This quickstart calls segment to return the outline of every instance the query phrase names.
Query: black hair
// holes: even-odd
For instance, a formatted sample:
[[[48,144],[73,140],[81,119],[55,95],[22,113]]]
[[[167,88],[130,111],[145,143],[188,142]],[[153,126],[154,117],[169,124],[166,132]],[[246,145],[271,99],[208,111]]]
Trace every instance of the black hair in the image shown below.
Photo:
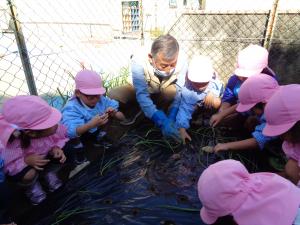
[[[21,131],[18,131],[18,135],[15,134],[15,132],[11,135],[8,141],[8,143],[12,143],[16,138],[20,139],[20,144],[22,149],[25,149],[29,147],[31,143],[31,139],[23,130],[19,130]]]
[[[300,143],[300,121],[298,121],[298,123],[297,121],[295,125],[294,123],[294,125],[290,130],[285,133],[288,135],[289,135],[289,141],[294,144]]]
[[[215,225],[225,225],[223,224],[230,225],[238,225],[234,219],[235,218],[231,215],[225,215],[227,216],[219,217],[215,223],[212,224]]]
[[[254,106],[252,107],[254,108],[261,109],[259,110],[264,110],[265,103],[260,102],[258,103]]]

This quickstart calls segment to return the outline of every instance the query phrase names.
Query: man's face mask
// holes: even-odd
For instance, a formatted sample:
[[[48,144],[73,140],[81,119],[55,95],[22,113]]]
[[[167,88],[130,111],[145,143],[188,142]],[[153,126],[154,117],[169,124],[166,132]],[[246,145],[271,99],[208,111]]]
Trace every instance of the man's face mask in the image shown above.
[[[171,69],[169,73],[168,73],[164,71],[158,70],[154,65],[154,73],[158,76],[162,77],[166,77],[170,76],[175,72],[175,68]]]
[[[160,70],[157,68],[156,64],[154,59],[152,59],[152,64],[154,71],[155,75],[159,76],[160,77],[167,77],[172,75],[175,71],[175,66],[168,72]]]

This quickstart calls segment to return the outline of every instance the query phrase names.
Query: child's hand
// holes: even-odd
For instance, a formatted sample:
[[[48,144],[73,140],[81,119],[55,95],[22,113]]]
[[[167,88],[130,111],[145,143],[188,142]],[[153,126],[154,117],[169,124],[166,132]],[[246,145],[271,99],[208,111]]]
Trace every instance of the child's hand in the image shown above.
[[[104,125],[108,122],[108,114],[106,113],[102,115],[96,115],[89,123],[89,125],[92,127],[90,128],[98,127]]]
[[[217,126],[221,121],[222,121],[223,117],[220,113],[219,113],[212,115],[212,117],[210,119],[210,125],[213,127]]]
[[[108,107],[105,112],[109,115],[107,116],[109,116],[113,117],[117,111],[117,110],[111,107]]]
[[[190,142],[192,140],[188,133],[187,132],[185,128],[181,128],[179,129],[181,140],[182,138],[183,144],[186,144],[186,140],[187,138]]]
[[[214,106],[214,101],[215,97],[213,93],[212,92],[208,92],[204,99],[204,106],[209,109],[213,108]]]
[[[121,112],[119,111],[115,113],[115,118],[121,121],[125,121],[126,119],[125,115]]]
[[[249,116],[246,120],[244,124],[244,126],[249,132],[253,132],[255,129],[255,128],[259,123],[259,121],[257,117],[255,116]]]
[[[216,153],[220,151],[224,151],[229,150],[229,145],[228,147],[227,143],[221,143],[217,144],[214,148],[214,152]]]
[[[45,157],[40,155],[34,154],[32,154],[24,158],[24,162],[28,165],[36,169],[37,170],[43,170],[43,166],[44,166],[50,161],[49,159],[45,159]]]
[[[53,158],[58,159],[59,159],[60,164],[61,163],[64,163],[66,161],[66,157],[63,151],[63,150],[58,147],[53,147],[51,152],[53,156]]]

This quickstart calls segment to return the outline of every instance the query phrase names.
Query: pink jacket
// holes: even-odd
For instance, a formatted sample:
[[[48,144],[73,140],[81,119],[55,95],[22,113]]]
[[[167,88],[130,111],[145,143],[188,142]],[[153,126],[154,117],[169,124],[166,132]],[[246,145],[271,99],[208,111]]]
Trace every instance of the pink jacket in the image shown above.
[[[8,143],[6,147],[0,144],[0,154],[4,161],[4,169],[5,173],[11,176],[15,175],[20,172],[26,167],[29,166],[24,162],[24,158],[32,154],[37,154],[42,155],[46,157],[48,153],[52,150],[53,147],[58,147],[62,148],[69,139],[67,137],[67,130],[63,125],[59,124],[56,133],[50,136],[35,139],[31,139],[31,144],[28,148],[24,150],[21,148],[19,139],[14,140],[12,143]]]

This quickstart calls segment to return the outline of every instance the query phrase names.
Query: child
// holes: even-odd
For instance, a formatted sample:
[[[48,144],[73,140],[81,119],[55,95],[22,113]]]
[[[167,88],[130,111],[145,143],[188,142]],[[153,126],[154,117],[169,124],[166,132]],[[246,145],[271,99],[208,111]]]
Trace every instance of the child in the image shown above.
[[[100,139],[104,132],[100,132],[100,128],[103,128],[111,117],[117,118],[122,121],[125,120],[123,113],[118,111],[118,102],[107,97],[103,96],[105,90],[102,85],[102,81],[100,77],[96,72],[88,70],[82,70],[75,76],[75,92],[74,97],[69,100],[62,111],[63,116],[62,118],[62,122],[67,128],[69,138],[73,140],[74,146],[78,153],[83,152],[83,146],[79,137],[88,137],[93,139],[96,141]],[[85,160],[83,159],[78,161]]]
[[[259,124],[255,128],[254,132],[252,132],[252,138],[247,139],[240,141],[231,142],[225,143],[220,143],[215,146],[214,149],[215,152],[227,150],[240,150],[260,148],[262,150],[267,142],[276,138],[277,137],[267,137],[262,134],[262,131],[265,126],[265,119],[263,114],[265,105],[271,97],[279,88],[278,82],[272,77],[266,74],[260,73],[262,74],[255,75],[249,78],[243,83],[241,87],[238,95],[239,101],[238,105],[236,109],[239,112],[246,112],[249,110],[251,110],[255,116],[256,115],[259,120]]]
[[[240,225],[291,225],[300,223],[300,189],[287,180],[273,173],[254,173],[250,174],[244,166],[239,161],[233,160],[223,160],[209,166],[201,175],[198,182],[198,195],[203,206],[200,212],[201,219],[208,224],[213,224],[219,218],[229,215],[233,217],[234,222]]]
[[[290,84],[292,85],[281,86],[279,90],[274,94],[268,102],[265,109],[266,125],[263,131],[263,134],[269,136],[275,136],[280,135],[283,140],[282,148],[288,158],[288,162],[285,166],[285,172],[288,178],[294,183],[300,186],[300,120],[300,85],[296,84]]]
[[[191,141],[191,137],[189,135],[186,130],[190,127],[189,121],[191,120],[193,112],[195,111],[197,107],[201,107],[218,109],[221,103],[220,97],[223,91],[223,84],[219,81],[215,72],[212,65],[210,58],[200,55],[195,55],[192,59],[189,66],[188,71],[186,78],[185,84],[182,90],[182,98],[180,103],[179,110],[176,117],[176,124],[179,128],[181,138],[184,144],[186,139]]]
[[[26,195],[31,200],[32,204],[37,205],[45,199],[46,195],[38,180],[39,175],[45,180],[50,192],[57,190],[62,184],[54,171],[50,169],[49,162],[59,161],[59,163],[64,163],[66,159],[62,148],[68,140],[66,136],[66,130],[64,126],[58,124],[61,118],[61,113],[55,109],[51,107],[43,100],[39,97],[35,96],[17,96],[8,100],[4,103],[0,117],[0,125],[1,129],[0,140],[0,153],[4,161],[4,170],[10,180],[17,182],[26,187]]]
[[[210,124],[214,127],[220,123],[224,118],[236,113],[236,109],[238,101],[238,93],[241,85],[247,78],[257,74],[262,73],[267,74],[273,77],[277,76],[268,66],[268,51],[264,48],[258,45],[251,44],[247,47],[238,53],[237,63],[237,67],[233,75],[229,79],[222,98],[222,103],[218,113],[212,116],[210,120]]]

